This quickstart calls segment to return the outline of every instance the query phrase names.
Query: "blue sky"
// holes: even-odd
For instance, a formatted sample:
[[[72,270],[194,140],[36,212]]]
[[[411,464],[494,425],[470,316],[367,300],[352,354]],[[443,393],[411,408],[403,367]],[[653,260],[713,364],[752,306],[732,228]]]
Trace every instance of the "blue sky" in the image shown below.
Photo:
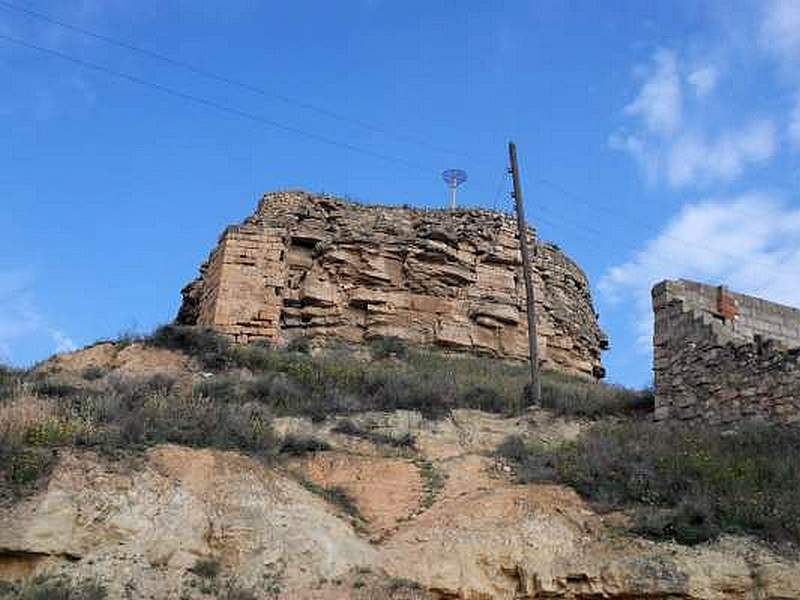
[[[673,2],[390,2],[382,0],[322,2],[55,0],[14,0],[13,4],[266,90],[265,95],[215,81],[0,5],[0,358],[19,365],[126,331],[146,331],[174,317],[181,287],[193,277],[224,226],[249,215],[262,192],[296,186],[376,202],[443,207],[448,199],[438,172],[452,166],[466,169],[471,177],[459,196],[462,203],[501,209],[510,207],[504,175],[507,139],[515,139],[520,151],[529,221],[582,265],[593,283],[598,310],[613,347],[605,359],[611,381],[647,385],[651,373],[649,287],[664,277],[690,277],[800,305],[800,43],[800,2]],[[161,91],[18,44],[8,37],[163,86]],[[312,134],[293,133],[163,92],[163,87]]]

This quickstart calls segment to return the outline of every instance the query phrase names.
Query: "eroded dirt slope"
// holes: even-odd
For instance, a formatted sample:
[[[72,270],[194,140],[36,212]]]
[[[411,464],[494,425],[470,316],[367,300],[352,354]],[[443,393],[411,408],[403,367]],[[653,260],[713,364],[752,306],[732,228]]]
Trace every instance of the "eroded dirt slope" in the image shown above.
[[[88,451],[65,451],[44,490],[1,511],[0,518],[0,579],[9,580],[46,572],[63,572],[75,580],[94,578],[106,586],[110,598],[449,598],[480,599],[562,598],[800,599],[800,566],[745,538],[729,538],[692,548],[648,541],[618,532],[611,519],[597,514],[569,488],[553,485],[516,485],[506,467],[491,455],[495,447],[512,432],[548,444],[574,439],[587,424],[534,411],[516,419],[460,410],[435,423],[408,412],[362,414],[350,419],[356,429],[385,436],[368,439],[335,431],[336,419],[319,424],[290,417],[275,422],[280,436],[305,434],[327,442],[330,449],[267,465],[235,453],[168,446],[153,448],[137,459],[112,461]],[[411,434],[416,442],[413,448],[386,442]],[[212,577],[200,568],[204,562],[220,566]]]

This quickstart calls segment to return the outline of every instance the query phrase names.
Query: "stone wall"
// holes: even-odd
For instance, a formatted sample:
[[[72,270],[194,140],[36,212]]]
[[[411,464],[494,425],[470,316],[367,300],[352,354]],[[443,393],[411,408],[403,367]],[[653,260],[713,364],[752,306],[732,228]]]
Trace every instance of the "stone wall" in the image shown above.
[[[683,280],[661,282],[653,288],[653,303],[655,318],[654,341],[654,364],[656,395],[656,420],[699,421],[715,424],[729,424],[749,420],[784,422],[800,420],[800,310],[753,297],[731,292],[726,289]]]
[[[229,227],[201,269],[200,277],[186,287],[177,322],[210,326],[242,342],[265,338],[281,343],[301,335],[335,337],[357,342],[381,336],[396,336],[411,342],[484,352],[501,357],[522,358],[527,356],[524,285],[514,219],[502,214],[484,210],[435,211],[383,206],[365,206],[330,197],[296,191],[265,194],[254,215],[240,225]],[[539,347],[543,366],[588,376],[602,377],[601,353],[608,341],[598,326],[587,279],[581,270],[554,245],[539,242],[533,230],[529,231],[537,299]]]

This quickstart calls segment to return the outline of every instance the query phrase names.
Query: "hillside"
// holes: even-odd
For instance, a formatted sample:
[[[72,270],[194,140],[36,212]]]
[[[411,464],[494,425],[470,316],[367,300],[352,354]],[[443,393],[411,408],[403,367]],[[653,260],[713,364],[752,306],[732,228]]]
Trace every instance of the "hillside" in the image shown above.
[[[169,326],[146,338],[103,342],[77,352],[52,358],[26,373],[4,370],[0,384],[0,491],[0,596],[11,598],[321,598],[488,598],[800,598],[796,488],[800,479],[786,454],[800,439],[794,429],[742,431],[735,436],[654,428],[650,421],[651,395],[547,372],[544,383],[544,408],[521,407],[524,365],[408,345],[392,337],[366,345],[329,344],[318,347],[301,337],[286,350],[259,344],[236,346],[208,330]],[[664,468],[679,459],[683,489],[676,489]]]

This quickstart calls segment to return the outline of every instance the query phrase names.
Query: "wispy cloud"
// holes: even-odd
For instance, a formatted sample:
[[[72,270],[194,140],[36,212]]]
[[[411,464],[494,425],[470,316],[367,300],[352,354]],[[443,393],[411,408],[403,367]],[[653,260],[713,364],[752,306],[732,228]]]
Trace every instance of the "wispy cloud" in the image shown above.
[[[30,271],[19,269],[0,271],[0,360],[7,362],[18,362],[19,358],[15,350],[15,345],[25,339],[33,337],[42,337],[50,341],[53,352],[65,352],[75,350],[76,344],[61,330],[50,325],[36,305],[34,290],[34,276]]]
[[[657,236],[645,243],[640,251],[629,261],[611,268],[602,277],[599,287],[604,298],[611,303],[628,302],[634,306],[639,348],[647,352],[651,349],[652,317],[650,303],[650,288],[658,281],[669,278],[687,278],[730,285],[735,290],[757,295],[776,301],[800,306],[800,214],[800,209],[791,208],[780,198],[768,194],[751,193],[732,199],[710,199],[687,205],[669,222]]]
[[[771,120],[762,119],[752,121],[738,130],[724,131],[715,139],[706,139],[702,134],[689,131],[684,133],[670,144],[666,161],[667,176],[669,183],[676,187],[697,183],[720,181],[732,181],[742,174],[748,165],[763,163],[772,158],[777,149],[776,127]]]
[[[731,181],[743,174],[748,167],[765,163],[775,155],[779,146],[775,123],[769,118],[752,116],[739,123],[709,131],[704,124],[706,114],[716,109],[705,101],[714,93],[720,78],[720,68],[712,64],[690,67],[688,61],[682,61],[675,50],[659,49],[653,54],[650,64],[636,69],[643,82],[634,98],[623,110],[630,122],[610,136],[609,143],[612,148],[626,152],[636,160],[650,183],[664,181],[674,188]]]
[[[694,88],[695,94],[698,98],[704,98],[715,90],[719,76],[719,71],[716,66],[706,65],[692,70],[687,77],[687,82]]]
[[[641,87],[635,99],[624,108],[625,113],[632,117],[641,119],[645,128],[649,133],[665,135],[671,135],[681,125],[682,117],[682,92],[675,52],[664,49],[658,49],[654,54],[652,67],[646,70],[647,74]]]
[[[800,56],[800,4],[795,0],[771,0],[761,4],[760,27],[760,36],[759,41],[763,48],[772,53],[781,61],[796,61]],[[795,68],[799,67],[795,63]]]

